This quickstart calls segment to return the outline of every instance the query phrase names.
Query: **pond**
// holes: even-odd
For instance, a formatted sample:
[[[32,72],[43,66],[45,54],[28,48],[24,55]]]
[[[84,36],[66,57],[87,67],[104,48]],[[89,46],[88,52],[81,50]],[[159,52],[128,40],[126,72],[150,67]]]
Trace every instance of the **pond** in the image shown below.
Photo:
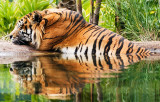
[[[0,72],[0,101],[15,102],[21,101],[22,102],[30,101],[35,102],[97,102],[133,102],[156,102],[160,101],[160,59],[154,60],[152,59],[157,57],[154,56],[147,57],[143,55],[130,55],[108,56],[89,56],[58,54],[52,54],[54,55],[26,56],[1,56]]]

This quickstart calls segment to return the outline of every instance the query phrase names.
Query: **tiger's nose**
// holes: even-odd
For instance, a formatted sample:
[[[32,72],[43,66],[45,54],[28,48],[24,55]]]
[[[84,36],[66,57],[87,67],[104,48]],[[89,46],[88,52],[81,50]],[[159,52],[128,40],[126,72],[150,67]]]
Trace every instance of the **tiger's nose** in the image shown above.
[[[13,35],[10,35],[10,39],[12,39]]]

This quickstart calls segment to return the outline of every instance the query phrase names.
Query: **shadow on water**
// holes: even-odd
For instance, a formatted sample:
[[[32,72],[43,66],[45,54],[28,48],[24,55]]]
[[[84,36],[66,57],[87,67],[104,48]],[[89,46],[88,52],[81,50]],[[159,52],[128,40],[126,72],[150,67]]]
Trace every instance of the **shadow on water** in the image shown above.
[[[15,90],[19,90],[17,97],[25,96],[27,98],[21,100],[41,100],[45,101],[52,100],[52,101],[59,100],[63,100],[81,102],[83,101],[88,102],[93,102],[97,101],[102,102],[106,102],[115,101],[119,102],[124,101],[160,101],[159,95],[160,86],[159,88],[160,82],[160,63],[159,65],[160,60],[154,61],[146,61],[142,60],[147,56],[139,55],[132,55],[106,56],[87,56],[62,54],[57,54],[50,56],[33,56],[22,61],[21,60],[17,60],[8,67],[7,68],[6,64],[4,70],[8,73],[3,76],[9,75],[8,81],[9,80],[7,85]],[[0,94],[5,93],[7,98],[7,93],[11,94],[15,92],[3,92],[1,90]],[[12,97],[10,100],[18,100]],[[2,81],[5,83],[7,81]]]

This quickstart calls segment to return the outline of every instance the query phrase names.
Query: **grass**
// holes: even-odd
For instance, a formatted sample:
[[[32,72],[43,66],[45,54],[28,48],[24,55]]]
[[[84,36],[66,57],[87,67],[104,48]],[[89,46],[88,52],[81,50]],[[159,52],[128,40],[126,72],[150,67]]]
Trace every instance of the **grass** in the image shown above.
[[[115,18],[116,14],[118,15],[120,19],[123,23],[124,29],[121,29],[121,35],[125,37],[130,40],[143,41],[160,40],[160,19],[157,18],[160,18],[160,17],[158,14],[159,11],[160,13],[160,9],[158,6],[158,0],[103,0],[101,4],[100,14],[100,18],[99,25],[112,31],[117,32],[117,29],[115,23]],[[89,21],[89,19],[90,7],[87,5],[90,5],[90,1],[88,0],[82,0],[83,11],[83,15],[86,20]]]
[[[119,17],[124,23],[125,29],[122,30],[122,35],[126,37],[131,40],[143,40],[141,41],[148,40],[160,40],[159,38],[160,36],[160,21],[158,18],[158,0],[119,0],[119,2],[115,0],[111,1],[110,0],[106,0],[106,4],[110,5],[111,8],[114,9],[114,10]],[[118,5],[119,4],[121,5]]]

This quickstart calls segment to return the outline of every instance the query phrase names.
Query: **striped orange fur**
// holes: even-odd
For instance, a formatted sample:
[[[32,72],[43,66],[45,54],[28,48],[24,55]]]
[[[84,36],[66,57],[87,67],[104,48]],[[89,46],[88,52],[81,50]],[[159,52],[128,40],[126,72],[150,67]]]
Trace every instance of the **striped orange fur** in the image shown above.
[[[14,29],[11,33],[10,35],[13,43],[18,44],[27,44],[32,46],[39,50],[49,50],[58,51],[64,53],[85,54],[91,54],[96,55],[94,54],[105,55],[128,54],[136,53],[139,54],[144,54],[149,55],[150,51],[144,48],[139,47],[128,40],[117,34],[109,30],[93,24],[90,24],[84,20],[84,18],[78,13],[73,11],[62,9],[45,9],[47,10],[39,11],[35,11],[24,16],[21,20],[17,22],[17,24]]]

